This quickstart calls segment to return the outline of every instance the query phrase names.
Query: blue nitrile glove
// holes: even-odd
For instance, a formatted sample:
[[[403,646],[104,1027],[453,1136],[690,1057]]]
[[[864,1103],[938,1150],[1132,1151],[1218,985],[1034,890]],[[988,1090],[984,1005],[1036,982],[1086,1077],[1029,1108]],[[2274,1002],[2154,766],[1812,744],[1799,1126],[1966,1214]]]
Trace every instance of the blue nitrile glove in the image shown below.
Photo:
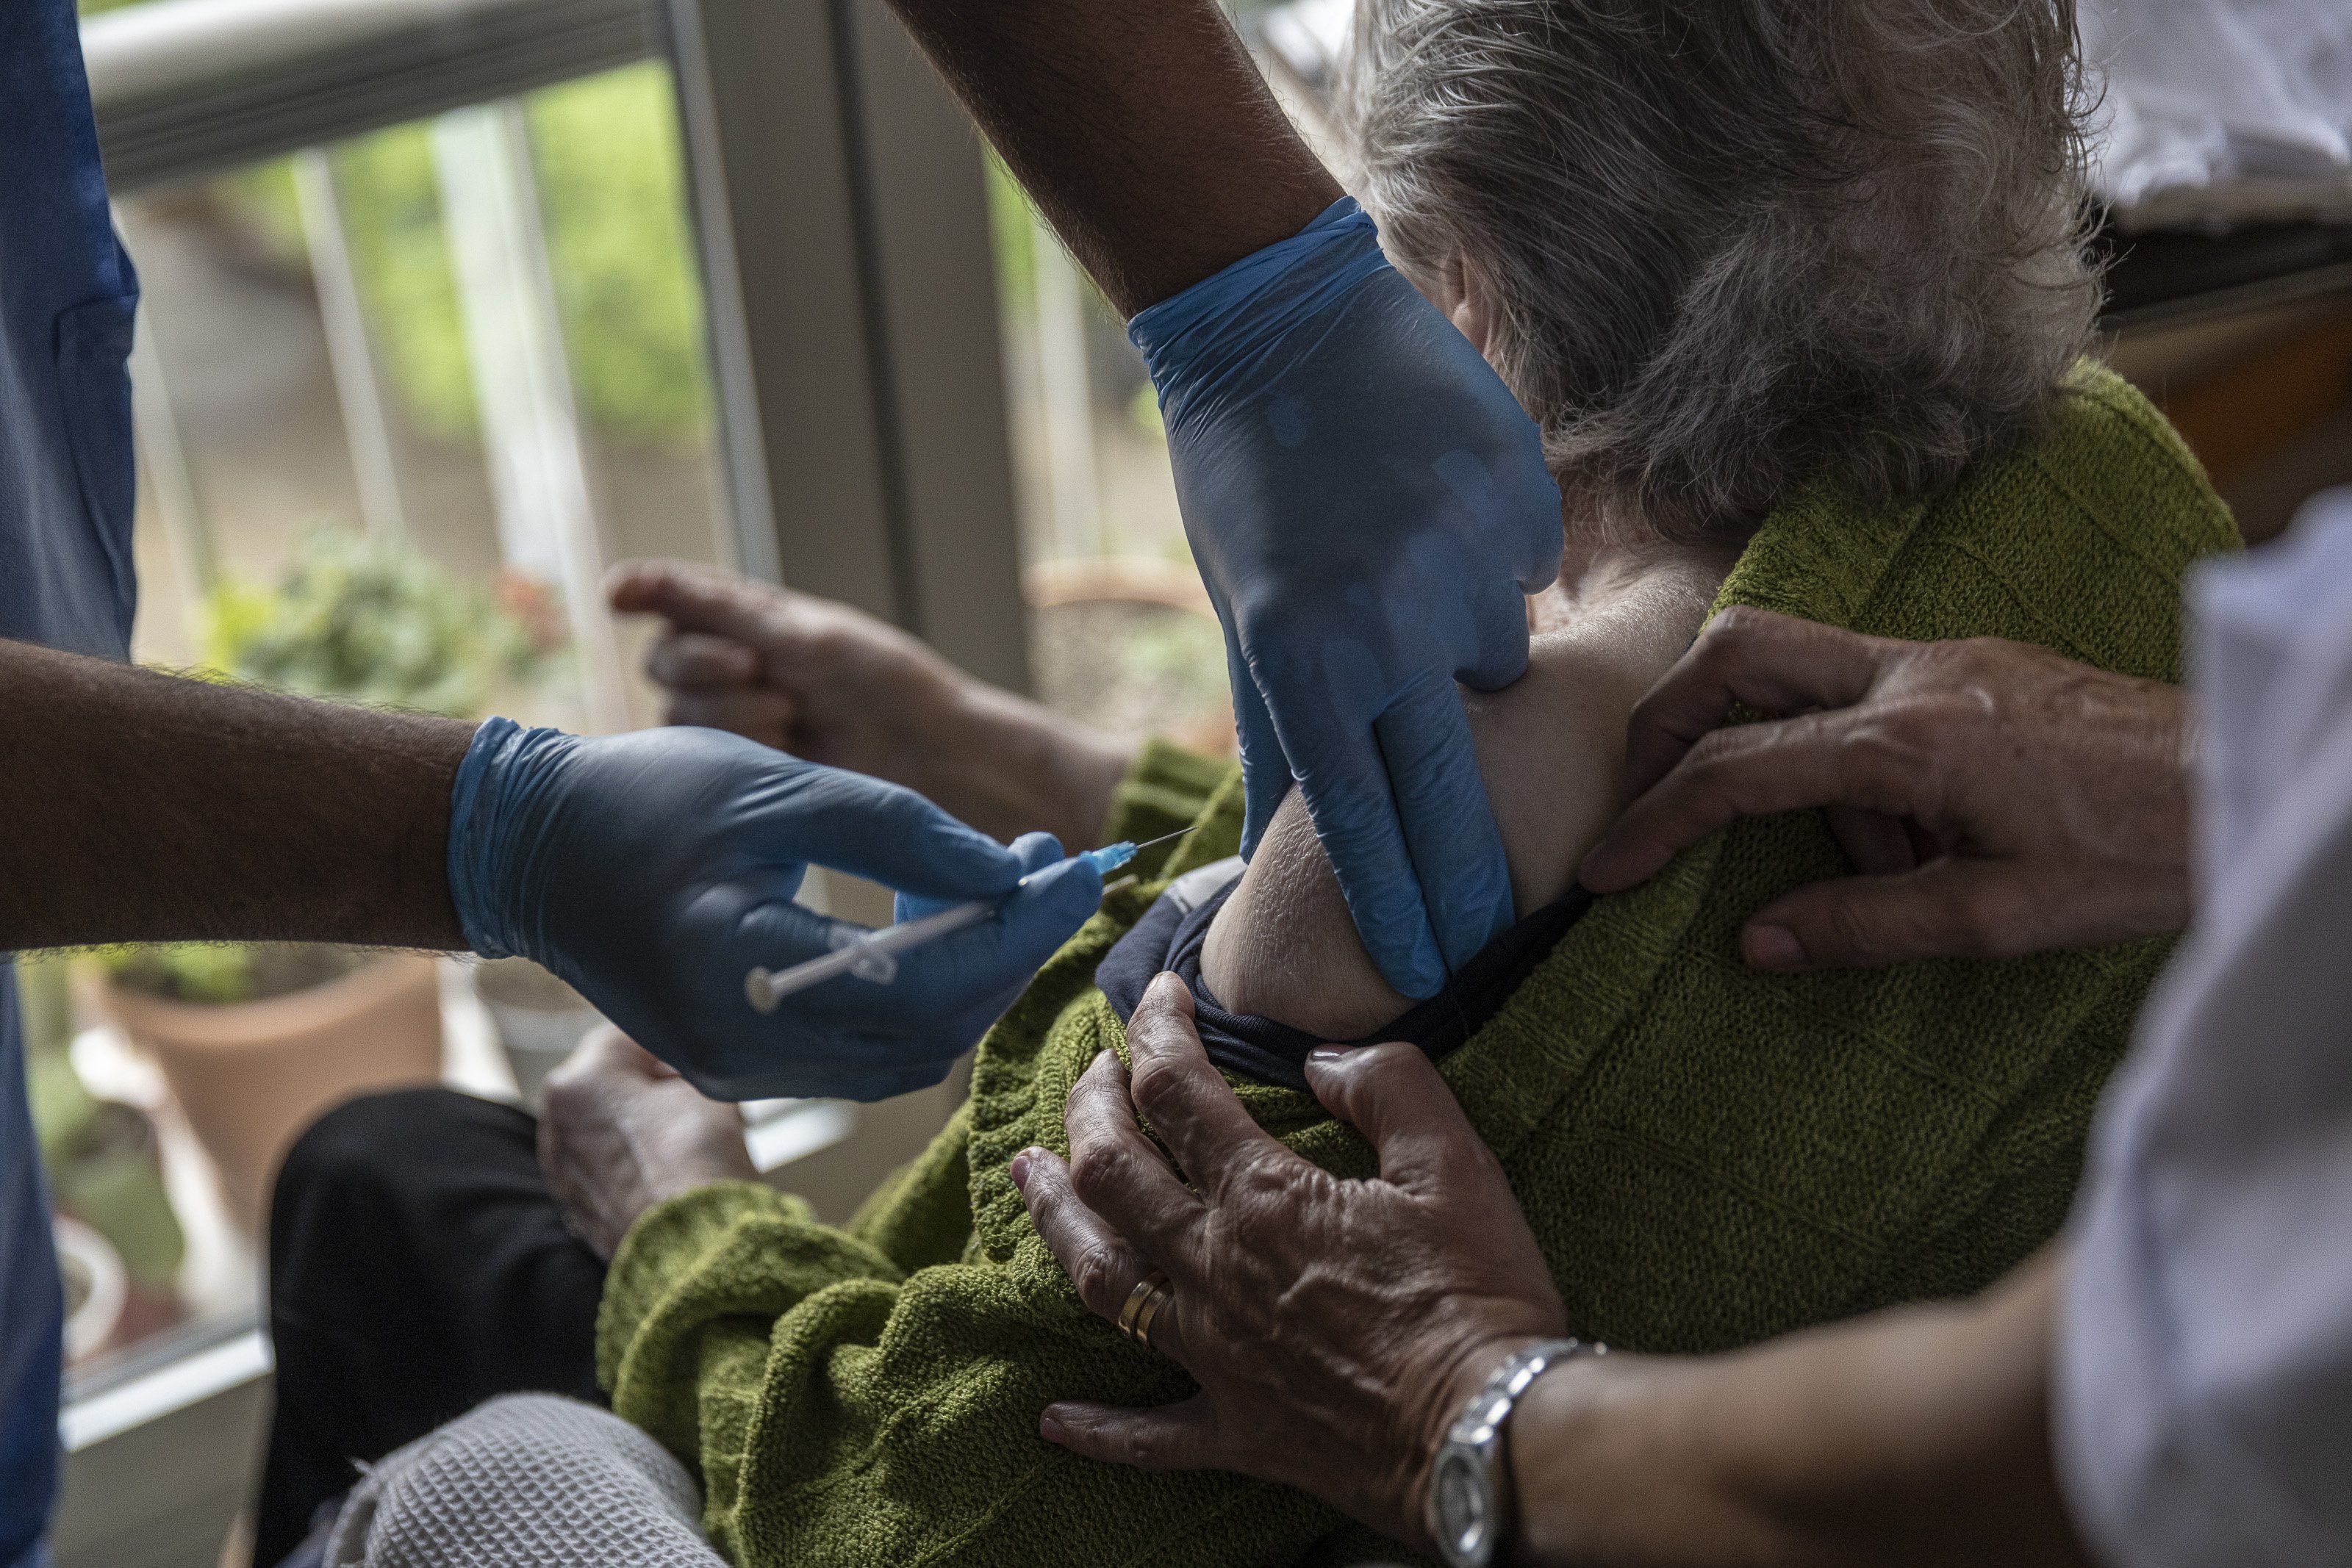
[[[1024,873],[1059,858],[1028,840],[1020,853],[957,821],[910,789],[803,761],[730,733],[682,727],[589,739],[492,718],[478,730],[453,785],[447,874],[467,939],[483,956],[526,955],[560,975],[633,1038],[714,1097],[736,1099],[790,1094],[876,1099],[937,1083],[1013,992],[1098,906],[1102,879],[1083,861],[1055,867],[1015,893]],[[811,862],[944,901],[1007,897],[1001,915],[898,956],[897,978],[886,987],[845,975],[788,998],[772,1016],[754,1010],[744,991],[752,967],[779,969],[830,951],[829,933],[842,925],[791,902]]]
[[[1034,965],[1007,977],[1003,988],[977,1000],[944,1026],[949,1034],[976,1041],[1021,994],[1037,966]],[[1021,875],[1042,871],[1066,859],[1063,846],[1053,833],[1036,831],[1016,838],[1010,851],[1021,863]],[[961,901],[953,898],[929,897],[901,892],[895,897],[893,921],[902,923],[942,911]],[[1074,874],[1065,871],[1055,871],[1056,877]],[[1100,886],[1099,872],[1094,884]]]
[[[1555,578],[1562,551],[1560,503],[1533,423],[1468,341],[1382,258],[1372,221],[1344,199],[1307,228],[1138,315],[1129,325],[1159,391],[1186,530],[1224,630],[1246,784],[1246,854],[1295,777],[1372,960],[1400,993],[1423,998],[1513,918],[1507,864],[1474,756],[1455,681],[1491,690],[1523,674],[1528,647],[1523,596]]]

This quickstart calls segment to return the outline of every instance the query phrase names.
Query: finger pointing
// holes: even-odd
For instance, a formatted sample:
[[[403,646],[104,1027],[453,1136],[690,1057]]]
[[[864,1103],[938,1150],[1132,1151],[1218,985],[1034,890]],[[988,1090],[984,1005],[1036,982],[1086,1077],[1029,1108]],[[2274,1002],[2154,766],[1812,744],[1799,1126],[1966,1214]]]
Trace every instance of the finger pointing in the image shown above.
[[[773,588],[709,567],[681,561],[659,559],[622,563],[606,575],[606,592],[614,610],[626,613],[653,613],[664,616],[681,631],[709,632],[748,643],[762,642],[768,614],[780,596]]]

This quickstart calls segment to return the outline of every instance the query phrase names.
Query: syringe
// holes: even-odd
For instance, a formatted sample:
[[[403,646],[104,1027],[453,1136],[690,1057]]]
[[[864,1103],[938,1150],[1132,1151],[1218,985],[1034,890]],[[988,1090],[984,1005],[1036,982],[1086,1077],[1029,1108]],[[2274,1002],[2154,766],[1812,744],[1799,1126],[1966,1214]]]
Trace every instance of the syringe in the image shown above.
[[[862,934],[850,927],[836,927],[833,952],[774,973],[758,967],[746,975],[745,991],[751,1007],[763,1014],[774,1011],[782,998],[845,973],[884,986],[895,980],[898,967],[897,955],[992,916],[1002,900],[983,900],[955,905],[930,915]],[[1129,862],[1142,850],[1180,837],[1194,830],[1188,828],[1139,843],[1122,841],[1070,858],[1086,861],[1105,874]],[[1021,879],[1022,887],[1050,866]]]

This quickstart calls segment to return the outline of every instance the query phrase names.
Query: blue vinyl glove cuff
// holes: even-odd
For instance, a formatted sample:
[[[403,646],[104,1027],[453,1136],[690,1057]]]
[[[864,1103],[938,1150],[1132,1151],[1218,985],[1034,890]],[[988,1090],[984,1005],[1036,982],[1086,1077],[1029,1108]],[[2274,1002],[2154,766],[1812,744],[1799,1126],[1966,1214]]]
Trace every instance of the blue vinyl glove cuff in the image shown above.
[[[938,1082],[1046,957],[1096,910],[1101,876],[1041,833],[1009,850],[899,786],[800,760],[730,734],[683,727],[589,739],[494,718],[479,727],[454,779],[446,867],[453,903],[468,942],[483,956],[528,956],[570,982],[614,1023],[709,1093],[731,1100],[782,1094],[878,1098]],[[986,898],[999,904],[996,916],[899,956],[896,979],[887,986],[844,975],[793,996],[772,1016],[755,1011],[743,989],[751,967],[780,968],[828,952],[846,925],[793,902],[809,864],[824,864],[940,904]]]
[[[523,750],[531,735],[511,719],[492,716],[479,726],[458,768],[452,789],[452,812],[447,862],[450,894],[471,950],[484,958],[513,957],[524,949],[501,926],[509,912],[494,895],[491,865],[493,849],[513,832],[499,833],[498,820],[502,814],[510,818],[523,807],[529,793],[527,788],[485,800],[485,783],[496,760]],[[569,737],[545,730],[551,745]]]
[[[1492,690],[1524,673],[1528,646],[1524,597],[1557,576],[1562,547],[1560,504],[1533,423],[1468,341],[1384,259],[1371,219],[1343,199],[1302,230],[1139,314],[1129,327],[1157,386],[1188,536],[1224,631],[1245,778],[1247,853],[1294,780],[1298,784],[1370,956],[1399,992],[1426,998],[1513,917],[1508,867],[1473,752],[1456,682]]]

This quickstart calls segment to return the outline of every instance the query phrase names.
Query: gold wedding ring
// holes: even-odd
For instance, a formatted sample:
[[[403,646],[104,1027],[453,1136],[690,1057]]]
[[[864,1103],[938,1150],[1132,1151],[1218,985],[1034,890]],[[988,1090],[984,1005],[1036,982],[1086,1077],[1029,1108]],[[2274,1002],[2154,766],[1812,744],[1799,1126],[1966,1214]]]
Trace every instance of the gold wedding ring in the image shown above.
[[[1130,1292],[1117,1320],[1118,1330],[1133,1343],[1148,1350],[1151,1348],[1150,1336],[1151,1326],[1159,1312],[1172,1295],[1172,1288],[1165,1272],[1155,1270],[1139,1281]]]

